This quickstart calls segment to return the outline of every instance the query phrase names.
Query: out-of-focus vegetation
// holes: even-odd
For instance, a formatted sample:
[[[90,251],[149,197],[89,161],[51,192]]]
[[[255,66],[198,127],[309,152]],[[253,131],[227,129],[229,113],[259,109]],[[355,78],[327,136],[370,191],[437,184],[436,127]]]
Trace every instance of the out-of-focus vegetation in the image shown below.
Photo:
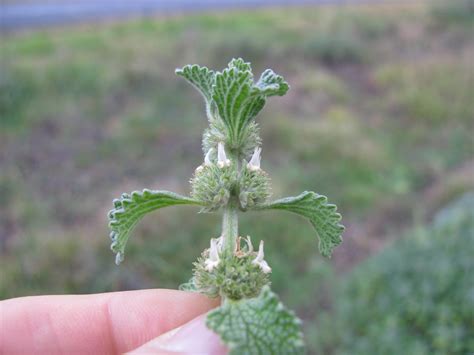
[[[435,18],[439,21],[445,23],[459,23],[463,22],[466,24],[472,25],[474,21],[474,2],[471,0],[456,0],[447,2],[440,0],[435,0],[434,4],[432,7],[432,13]]]
[[[418,354],[469,354],[474,348],[474,285],[472,281],[472,271],[474,267],[474,192],[470,192],[443,210],[436,217],[433,226],[417,229],[410,233],[402,240],[356,268],[347,278],[335,298],[334,311],[321,317],[319,323],[315,328],[313,341],[320,354],[393,354],[397,353]]]
[[[472,62],[474,47],[472,13],[455,9],[470,1],[433,6],[399,5],[278,9],[131,20],[127,22],[77,26],[4,35],[0,44],[2,59],[0,78],[0,229],[0,298],[46,293],[81,293],[152,287],[176,287],[191,276],[191,266],[210,238],[219,235],[219,214],[196,215],[194,208],[162,210],[148,217],[139,225],[130,244],[127,261],[117,269],[109,246],[106,212],[112,207],[111,200],[122,192],[144,187],[166,189],[185,193],[189,191],[188,180],[201,161],[200,133],[207,125],[199,95],[173,73],[175,68],[193,62],[220,69],[233,57],[242,57],[253,64],[255,73],[269,67],[282,74],[293,87],[285,97],[270,101],[259,119],[264,140],[263,167],[272,176],[274,197],[296,194],[307,188],[328,196],[340,208],[347,229],[344,242],[330,261],[317,256],[317,246],[309,226],[297,217],[268,212],[262,216],[242,215],[241,234],[266,241],[267,259],[273,269],[272,286],[305,321],[309,340],[316,339],[311,330],[320,312],[332,306],[332,285],[348,270],[401,235],[403,230],[430,219],[437,209],[473,186],[473,79]],[[404,250],[387,254],[394,259],[406,254],[403,265],[423,263]],[[377,278],[378,296],[395,286]],[[422,299],[413,299],[412,307],[427,307]],[[463,21],[453,20],[457,11],[467,18]],[[448,234],[449,243],[457,244],[456,234]],[[402,287],[409,287],[416,282],[409,278]],[[374,333],[368,331],[357,336],[370,338]],[[416,288],[406,292],[418,298]]]

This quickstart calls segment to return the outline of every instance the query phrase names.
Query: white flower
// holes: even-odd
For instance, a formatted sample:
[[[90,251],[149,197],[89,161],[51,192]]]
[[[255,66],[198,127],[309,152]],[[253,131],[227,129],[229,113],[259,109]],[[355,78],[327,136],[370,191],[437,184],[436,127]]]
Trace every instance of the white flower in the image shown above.
[[[219,252],[222,252],[223,248],[223,243],[224,239],[222,235],[220,237],[216,239],[217,241],[217,248]]]
[[[200,173],[204,168],[204,166],[210,166],[212,163],[210,159],[210,157],[213,151],[213,148],[210,148],[208,152],[206,154],[204,158],[204,163],[197,167],[195,170],[196,173]]]
[[[219,264],[220,260],[218,253],[219,245],[219,239],[211,238],[210,244],[209,257],[209,258],[205,260],[205,269],[208,271],[212,271]]]
[[[248,252],[250,253],[253,252],[253,247],[250,236],[247,236],[246,240],[245,240],[247,244],[248,248]]]
[[[260,169],[261,157],[261,149],[260,147],[256,147],[252,156],[251,159],[247,165],[247,167],[249,170],[256,171]]]
[[[263,252],[264,243],[262,240],[260,243],[258,252],[256,257],[252,262],[252,264],[257,265],[258,265],[263,272],[264,273],[270,273],[271,271],[271,269],[268,264],[264,259],[264,250]]]
[[[213,151],[213,148],[210,148],[206,154],[204,160],[204,165],[209,166],[212,164],[211,159],[210,161],[210,157]]]
[[[231,163],[229,159],[227,159],[225,151],[224,145],[221,141],[218,145],[218,163],[217,163],[220,168],[222,168],[226,166],[230,166]]]

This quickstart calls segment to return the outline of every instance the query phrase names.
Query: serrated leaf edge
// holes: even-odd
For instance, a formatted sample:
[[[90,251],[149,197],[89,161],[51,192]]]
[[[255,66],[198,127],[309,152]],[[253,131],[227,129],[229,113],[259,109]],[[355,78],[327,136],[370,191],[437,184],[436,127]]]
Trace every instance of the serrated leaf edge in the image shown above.
[[[110,233],[109,236],[112,241],[111,250],[116,253],[116,263],[119,264],[123,260],[125,247],[133,229],[143,216],[152,211],[168,206],[188,204],[191,205],[203,205],[200,201],[168,191],[143,189],[142,191],[134,191],[130,194],[126,193],[122,194],[120,198],[113,200],[114,208],[108,212]],[[164,197],[159,203],[155,200],[151,199],[154,195]],[[134,214],[133,209],[138,209]],[[168,203],[165,202],[168,198]]]
[[[336,247],[343,242],[342,235],[345,229],[344,225],[338,223],[342,218],[341,214],[337,212],[337,206],[333,204],[327,204],[328,200],[326,196],[318,194],[312,191],[304,191],[298,196],[282,198],[260,206],[256,206],[253,210],[266,210],[270,209],[287,210],[290,212],[297,214],[309,220],[317,234],[319,241],[319,249],[322,255],[329,258]],[[304,215],[309,209],[302,207],[289,210],[283,206],[303,201],[310,200],[320,201],[323,206],[330,211],[330,216],[326,222],[326,224],[333,223],[335,228],[340,232],[334,241],[331,237],[332,246],[328,250],[324,247],[324,240],[321,236],[318,230],[319,226],[309,218]]]

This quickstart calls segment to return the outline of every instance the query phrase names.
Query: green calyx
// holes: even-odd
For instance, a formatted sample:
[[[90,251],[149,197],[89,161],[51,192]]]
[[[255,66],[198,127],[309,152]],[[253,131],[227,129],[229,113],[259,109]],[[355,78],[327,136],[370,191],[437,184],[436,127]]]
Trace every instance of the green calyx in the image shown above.
[[[251,156],[255,148],[261,146],[262,141],[259,135],[259,126],[255,121],[251,121],[243,132],[241,145],[236,149],[231,147],[224,122],[219,119],[215,119],[209,122],[209,126],[204,132],[202,142],[204,154],[205,154],[211,149],[215,149],[220,142],[226,142],[229,151],[239,160],[245,159]]]
[[[229,201],[232,192],[237,182],[237,178],[236,171],[230,166],[225,166],[221,168],[216,164],[204,164],[196,169],[194,176],[191,180],[192,190],[192,197],[204,203],[204,207],[200,210],[203,212],[211,212],[227,205]]]
[[[253,169],[249,168],[249,164],[244,161],[242,163],[242,168],[240,174],[238,196],[240,206],[239,206],[242,211],[265,204],[270,196],[270,180],[268,175],[263,169]]]
[[[201,293],[205,294],[211,298],[220,297],[231,300],[237,300],[256,297],[259,295],[263,287],[270,284],[269,274],[271,269],[263,267],[260,262],[258,253],[254,251],[249,237],[245,241],[245,245],[240,249],[241,242],[242,238],[238,238],[237,244],[239,247],[231,256],[218,249],[218,261],[214,260],[214,266],[212,266],[212,243],[210,249],[206,249],[194,264],[193,280],[194,290]]]
[[[267,173],[261,169],[252,169],[248,167],[251,165],[244,160],[239,172],[234,163],[220,167],[217,162],[208,161],[197,168],[191,181],[192,191],[191,195],[195,199],[203,202],[202,212],[211,212],[227,205],[232,195],[238,202],[238,208],[242,211],[255,207],[262,206],[267,202],[270,195],[270,180]]]

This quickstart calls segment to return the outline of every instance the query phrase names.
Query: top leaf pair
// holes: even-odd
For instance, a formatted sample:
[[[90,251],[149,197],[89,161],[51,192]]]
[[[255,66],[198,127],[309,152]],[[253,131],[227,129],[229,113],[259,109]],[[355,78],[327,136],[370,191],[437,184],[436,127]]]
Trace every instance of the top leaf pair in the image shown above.
[[[283,96],[288,91],[289,86],[282,76],[275,74],[270,68],[264,71],[258,81],[254,82],[250,64],[239,58],[231,61],[226,69],[221,72],[216,72],[197,65],[189,65],[176,70],[176,74],[182,76],[198,89],[205,99],[207,115],[211,122],[219,117],[225,125],[227,133],[226,141],[228,148],[239,151],[244,144],[245,131],[249,124],[263,108],[267,97],[276,95]]]

